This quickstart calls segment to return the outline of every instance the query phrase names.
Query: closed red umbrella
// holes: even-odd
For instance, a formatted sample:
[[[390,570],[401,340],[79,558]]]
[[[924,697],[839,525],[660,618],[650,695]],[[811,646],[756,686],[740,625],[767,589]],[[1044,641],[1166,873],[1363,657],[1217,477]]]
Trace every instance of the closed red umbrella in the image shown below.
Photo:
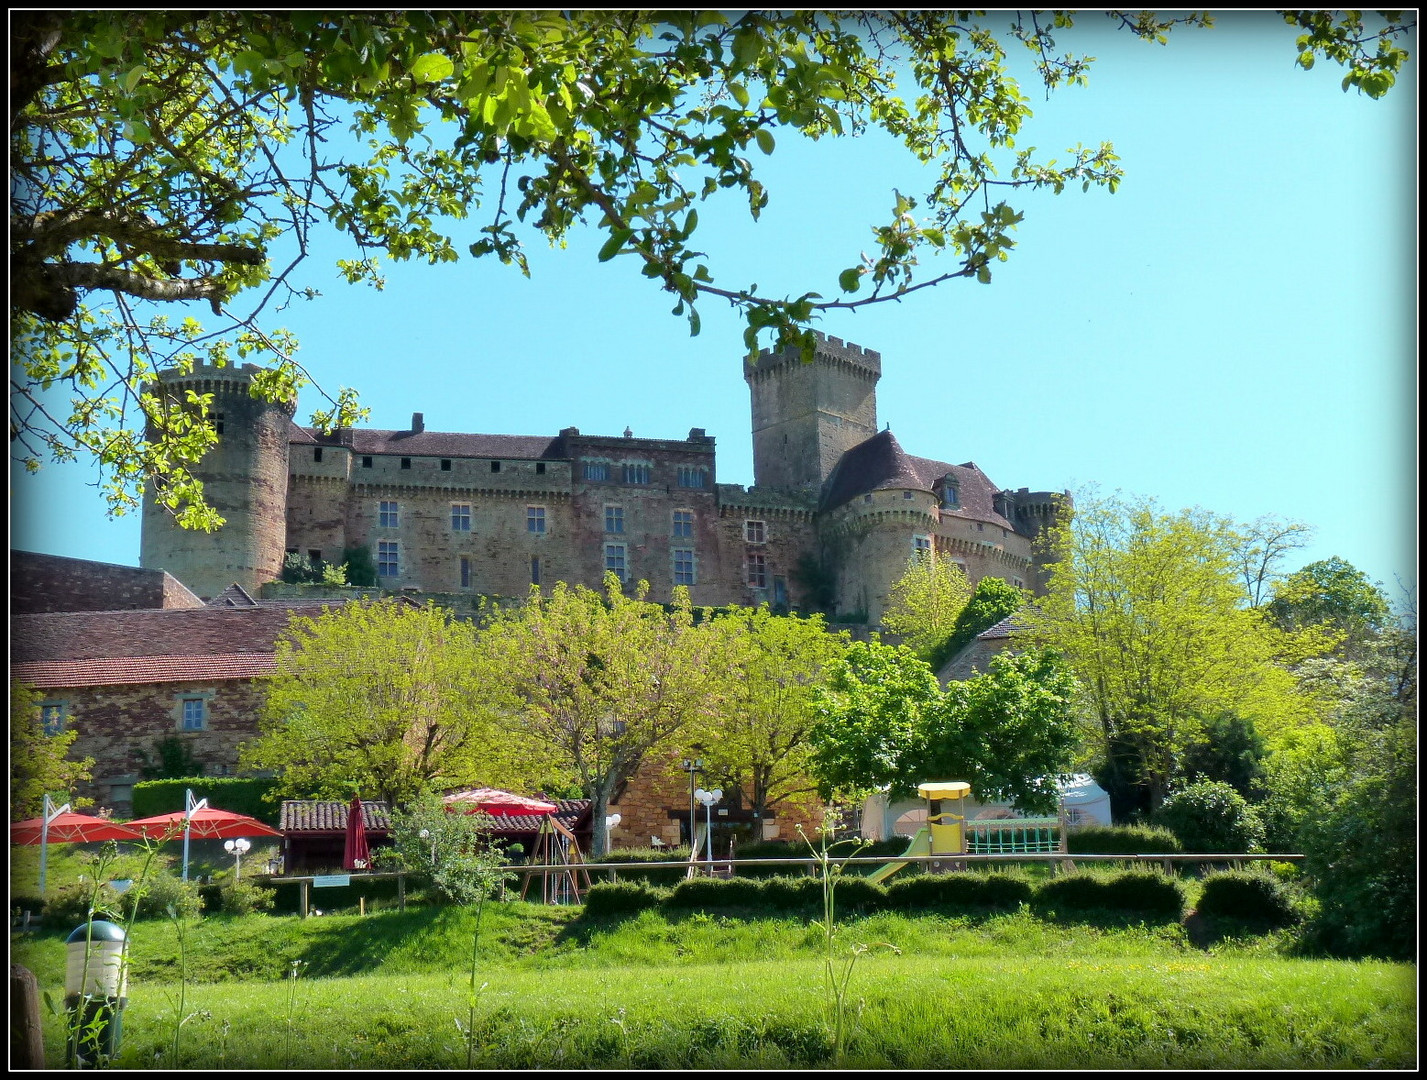
[[[558,809],[556,804],[517,795],[499,789],[481,788],[445,795],[447,809],[453,811],[464,806],[467,812],[481,811],[494,816],[513,815],[547,815],[555,813]]]
[[[363,816],[363,807],[359,797],[354,796],[348,810],[344,847],[343,868],[349,870],[366,870],[370,864],[370,855]]]

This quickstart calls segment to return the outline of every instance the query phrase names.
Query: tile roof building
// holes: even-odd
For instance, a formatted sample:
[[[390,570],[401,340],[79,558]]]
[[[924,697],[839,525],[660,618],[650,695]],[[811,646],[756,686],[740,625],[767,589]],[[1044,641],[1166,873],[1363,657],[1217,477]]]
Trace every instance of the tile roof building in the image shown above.
[[[992,575],[1034,589],[1038,583],[1034,541],[1054,516],[1064,494],[998,488],[973,462],[957,464],[906,454],[889,429],[878,429],[876,398],[880,353],[819,335],[814,360],[803,364],[796,352],[764,353],[744,369],[751,396],[755,483],[751,488],[718,483],[715,440],[696,427],[683,439],[590,436],[568,427],[553,437],[433,432],[416,413],[409,430],[343,429],[327,434],[291,423],[292,406],[260,403],[247,392],[253,369],[197,367],[190,375],[165,377],[168,388],[214,394],[212,409],[222,429],[219,444],[196,470],[212,503],[230,522],[216,537],[186,533],[150,501],[144,509],[141,566],[167,572],[207,598],[236,581],[252,595],[278,577],[288,554],[334,565],[365,549],[384,589],[517,596],[559,580],[598,586],[605,572],[651,583],[651,599],[666,600],[675,585],[688,585],[696,605],[769,604],[776,609],[822,607],[847,621],[879,622],[888,591],[915,552],[929,549],[960,564],[973,582]]]

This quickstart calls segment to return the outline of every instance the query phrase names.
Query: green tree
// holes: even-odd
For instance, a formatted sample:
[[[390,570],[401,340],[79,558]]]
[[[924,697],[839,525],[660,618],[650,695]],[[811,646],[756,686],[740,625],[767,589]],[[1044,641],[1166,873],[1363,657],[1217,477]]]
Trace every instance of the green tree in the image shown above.
[[[1253,800],[1260,797],[1260,786],[1264,775],[1263,762],[1267,752],[1266,744],[1251,721],[1229,710],[1202,721],[1202,738],[1188,745],[1181,761],[1180,774],[1188,781],[1205,780],[1227,783],[1243,797]]]
[[[485,672],[484,692],[504,710],[507,741],[532,757],[574,775],[593,805],[594,856],[605,853],[607,805],[617,786],[631,777],[650,752],[668,745],[688,727],[720,714],[725,677],[716,667],[717,639],[709,621],[695,622],[686,587],[678,587],[668,608],[646,601],[648,584],[640,581],[632,597],[625,596],[617,576],[607,573],[604,596],[584,587],[557,583],[547,598],[536,587],[519,607],[491,609],[480,639]]]
[[[998,577],[985,577],[978,582],[970,598],[955,621],[951,634],[936,647],[928,661],[934,669],[938,670],[980,634],[1017,611],[1026,601],[1027,593]]]
[[[506,862],[505,851],[492,839],[484,815],[449,811],[438,793],[425,790],[403,807],[391,811],[391,845],[376,856],[380,864],[427,875],[439,899],[445,903],[472,904],[487,896],[503,877],[499,868]]]
[[[938,648],[952,633],[972,594],[972,588],[962,569],[950,559],[936,558],[929,553],[914,553],[902,575],[891,588],[882,622],[886,630],[896,635],[921,658],[929,661]]]
[[[276,650],[277,670],[269,681],[260,737],[242,747],[244,767],[280,769],[279,791],[292,796],[343,798],[354,789],[399,807],[432,785],[451,786],[478,781],[493,784],[517,782],[522,771],[501,732],[500,719],[485,688],[491,674],[482,668],[473,628],[439,607],[388,601],[348,603],[315,619],[295,616]]]
[[[67,755],[79,732],[73,728],[51,734],[45,731],[40,709],[41,697],[37,692],[17,681],[12,681],[10,711],[10,812],[12,821],[36,817],[42,813],[45,793],[73,792],[76,785],[90,780],[94,759],[70,760]],[[74,806],[91,805],[92,799],[69,799]]]
[[[1046,779],[1068,772],[1079,736],[1073,716],[1076,680],[1054,654],[1044,649],[994,657],[989,672],[942,689],[928,666],[905,648],[857,642],[843,659],[829,664],[829,676],[818,698],[818,720],[811,731],[811,764],[823,794],[857,795],[885,787],[898,796],[913,793],[918,783],[935,780],[967,780],[979,797],[1011,799],[1022,810],[1045,813],[1056,807],[1056,792]]]
[[[315,231],[334,228],[358,249],[338,264],[349,281],[381,284],[380,257],[439,263],[489,255],[528,274],[522,239],[560,243],[582,223],[604,233],[601,261],[626,254],[698,333],[700,301],[729,302],[744,313],[749,351],[764,337],[812,350],[810,323],[819,313],[891,301],[952,278],[990,282],[992,267],[1007,258],[1021,214],[1007,199],[1023,189],[1116,188],[1122,175],[1111,143],[1041,154],[1022,135],[1032,112],[1006,53],[1025,49],[1044,92],[1085,83],[1092,57],[1059,51],[1058,38],[1074,32],[1072,14],[747,12],[734,18],[718,12],[469,12],[19,11],[11,18],[11,310],[17,370],[11,393],[12,445],[28,469],[48,458],[94,457],[105,470],[105,492],[115,513],[133,508],[142,481],[163,478],[157,497],[189,528],[221,525],[189,471],[216,438],[203,396],[178,401],[147,392],[155,371],[236,357],[260,363],[259,395],[284,400],[306,381],[293,338],[260,318],[293,296],[313,296],[296,275]],[[839,274],[837,295],[763,296],[754,285],[720,283],[698,247],[698,204],[724,191],[742,198],[755,218],[770,198],[754,162],[784,139],[859,134],[871,125],[900,140],[912,161],[936,164],[936,179],[920,199],[894,192],[887,223],[875,226],[868,252]],[[1381,97],[1408,56],[1395,42],[1416,24],[1394,19],[1367,27],[1358,14],[1288,13],[1304,68],[1321,55],[1350,68],[1344,86]],[[1148,12],[1109,18],[1140,40],[1162,42],[1175,24],[1210,25],[1207,14],[1165,19]],[[319,427],[349,424],[361,414],[351,390],[341,387],[312,418]],[[44,396],[56,385],[73,394],[68,416]],[[926,273],[921,261],[940,253],[950,264]],[[206,326],[188,312],[194,303],[213,313]],[[896,88],[910,74],[911,103]]]
[[[1270,740],[1285,728],[1312,718],[1314,704],[1284,662],[1296,657],[1295,646],[1260,610],[1250,607],[1237,560],[1241,535],[1228,521],[1198,509],[1166,514],[1153,501],[1093,496],[1078,499],[1073,523],[1058,525],[1053,540],[1061,560],[1051,566],[1047,595],[1026,616],[1037,637],[1064,655],[1084,687],[1084,709],[1097,725],[1102,778],[1123,815],[1127,804],[1154,809],[1162,802],[1188,748],[1202,741],[1204,719],[1232,709],[1253,723]]]
[[[1194,853],[1247,853],[1260,850],[1264,836],[1263,825],[1255,811],[1239,793],[1226,783],[1206,780],[1193,782],[1173,792],[1154,813],[1153,822],[1170,830],[1180,842],[1184,851]]]
[[[1346,560],[1334,556],[1307,565],[1277,583],[1269,607],[1271,615],[1282,628],[1289,631],[1320,627],[1334,631],[1342,636],[1344,648],[1351,650],[1366,639],[1377,635],[1390,621],[1389,603],[1381,588]]]
[[[737,791],[746,806],[762,815],[784,803],[812,793],[816,789],[808,770],[808,733],[814,721],[813,697],[827,665],[847,649],[847,634],[828,632],[821,615],[806,618],[773,615],[766,606],[755,609],[733,609],[713,619],[712,627],[720,637],[719,669],[725,676],[723,707],[717,716],[690,729],[685,738],[700,743],[708,774],[727,791]]]

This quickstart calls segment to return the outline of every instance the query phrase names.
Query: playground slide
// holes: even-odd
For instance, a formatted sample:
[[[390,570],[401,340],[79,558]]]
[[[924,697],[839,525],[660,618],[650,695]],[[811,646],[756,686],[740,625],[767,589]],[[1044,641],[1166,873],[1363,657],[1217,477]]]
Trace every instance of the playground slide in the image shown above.
[[[923,825],[912,838],[908,847],[903,854],[907,856],[931,855],[931,837],[929,828]],[[906,861],[894,861],[879,868],[866,879],[873,882],[881,883],[907,865]]]

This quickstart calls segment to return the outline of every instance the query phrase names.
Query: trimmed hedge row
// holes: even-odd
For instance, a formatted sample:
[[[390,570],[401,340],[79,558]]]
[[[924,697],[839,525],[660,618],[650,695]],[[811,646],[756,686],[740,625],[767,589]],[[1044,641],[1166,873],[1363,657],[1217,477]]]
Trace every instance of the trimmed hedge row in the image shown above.
[[[1078,874],[1055,878],[1036,886],[1021,876],[1002,873],[980,874],[918,875],[901,879],[885,887],[858,877],[841,877],[836,886],[836,905],[839,912],[914,911],[931,908],[973,910],[1014,909],[1025,903],[1042,912],[1099,910],[1140,912],[1155,916],[1179,918],[1184,910],[1184,891],[1179,882],[1160,873],[1135,870],[1108,877]],[[658,906],[668,912],[733,908],[804,912],[819,910],[823,901],[821,881],[806,877],[744,878],[689,878],[670,890],[655,889],[639,883],[598,883],[586,893],[586,910],[593,915],[627,915]]]
[[[277,783],[276,778],[200,777],[140,781],[134,785],[132,799],[133,817],[137,819],[181,811],[185,809],[185,791],[192,789],[195,799],[208,799],[211,806],[253,817],[276,828],[281,812],[280,804],[264,799]]]
[[[1154,826],[1084,826],[1067,831],[1067,846],[1069,854],[1178,854],[1183,850],[1177,837],[1166,828]]]
[[[1291,898],[1282,883],[1269,874],[1244,871],[1223,871],[1205,877],[1197,909],[1200,914],[1258,922],[1277,927],[1288,926],[1299,920]]]

